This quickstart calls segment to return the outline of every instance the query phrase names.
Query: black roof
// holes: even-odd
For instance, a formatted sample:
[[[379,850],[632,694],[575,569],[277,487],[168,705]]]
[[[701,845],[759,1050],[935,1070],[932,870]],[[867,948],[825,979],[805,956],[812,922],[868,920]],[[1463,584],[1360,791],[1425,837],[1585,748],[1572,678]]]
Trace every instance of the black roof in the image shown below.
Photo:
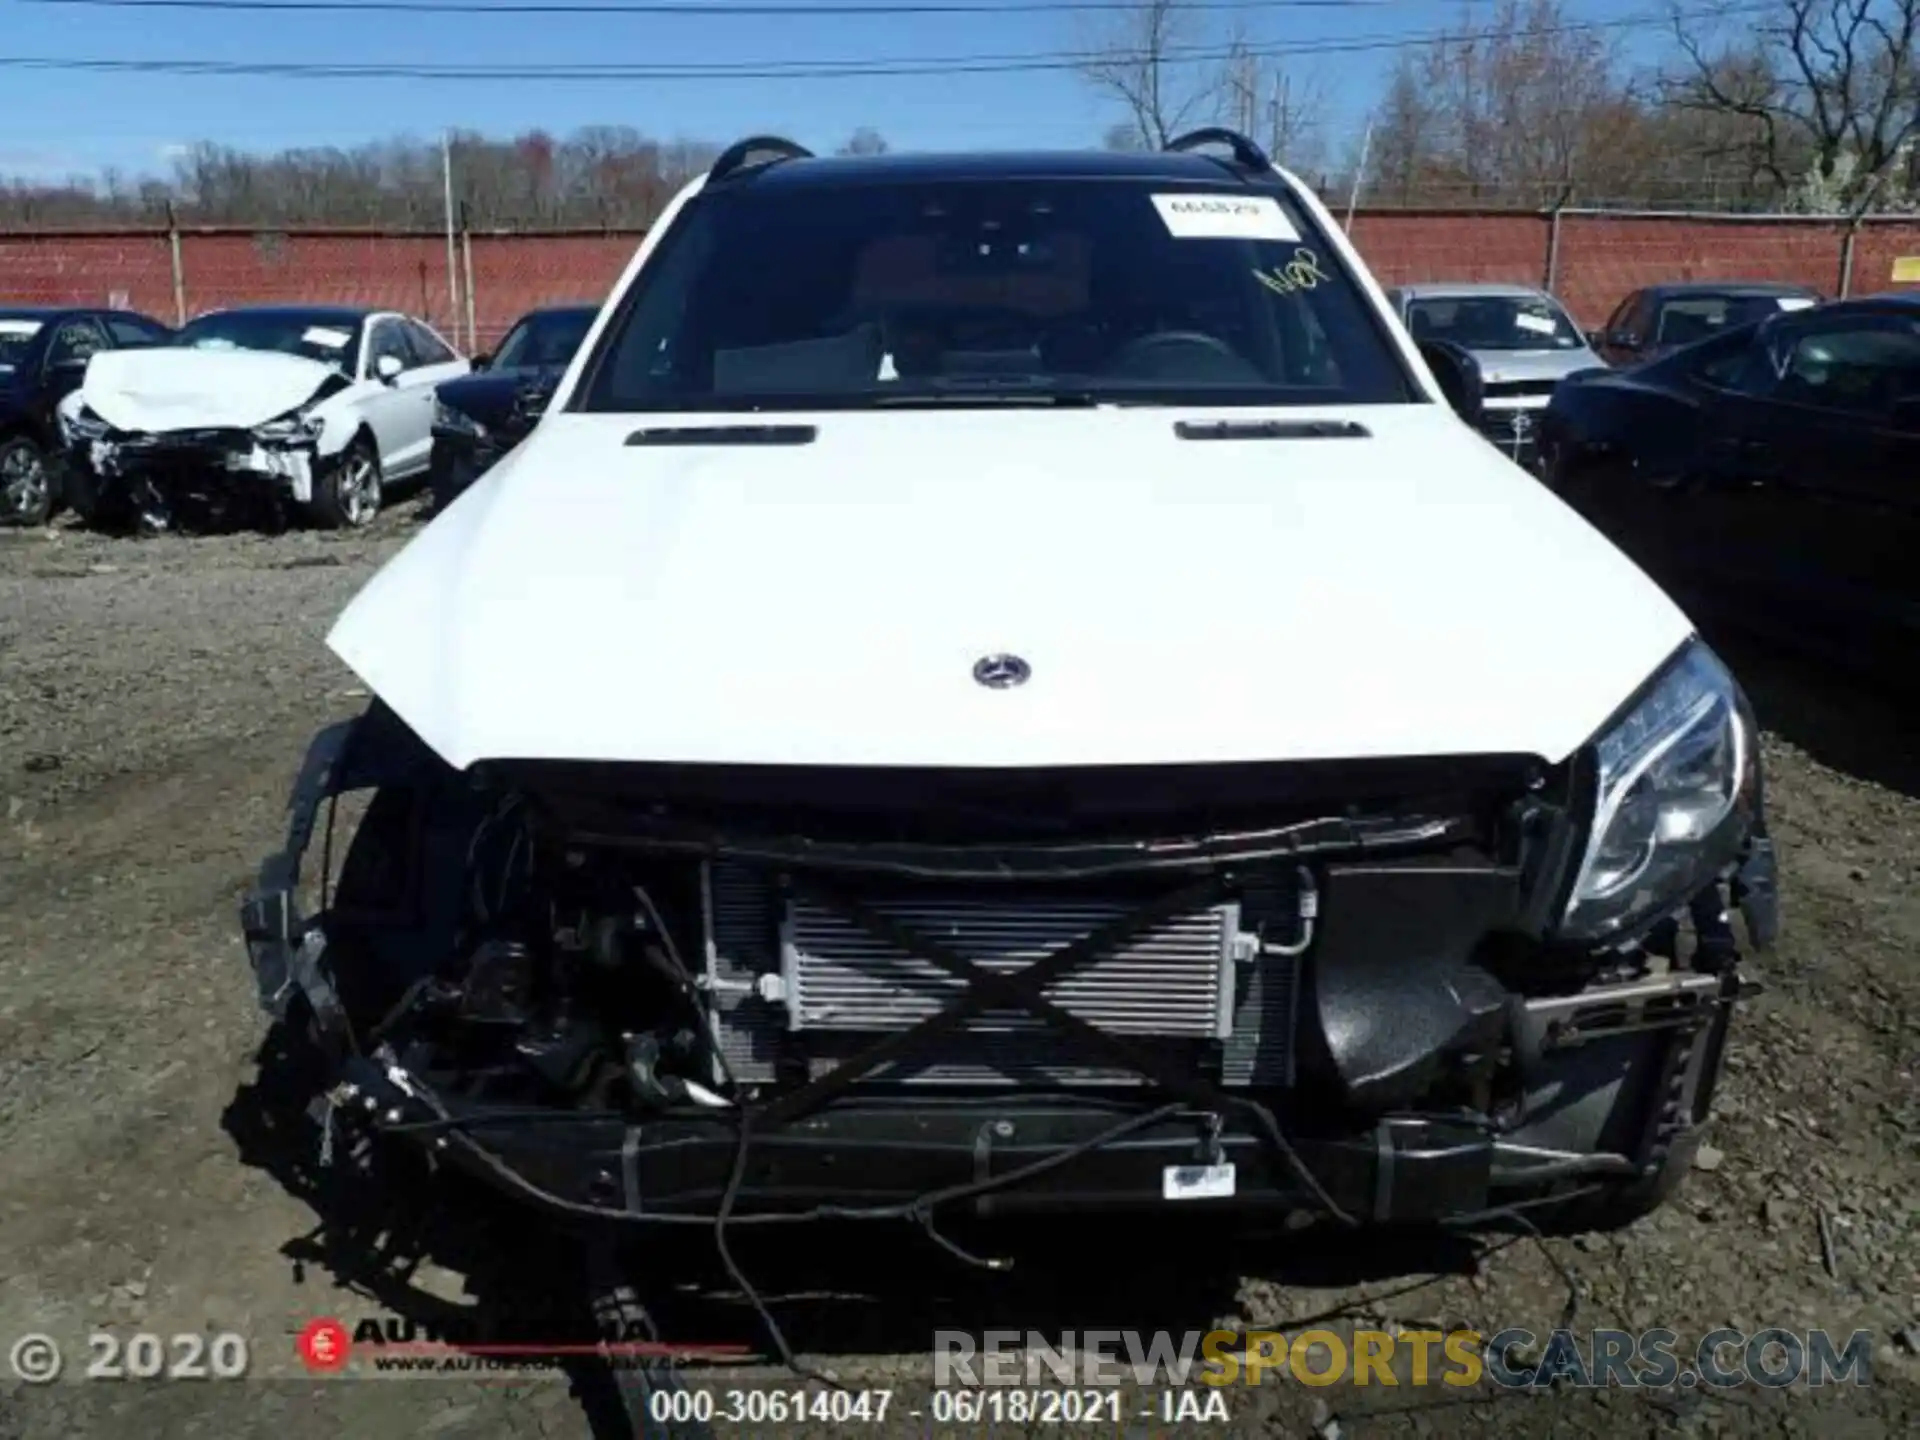
[[[381,311],[378,307],[346,306],[334,304],[256,304],[218,307],[196,316],[187,323],[216,314],[253,314],[279,317],[328,320],[346,323],[355,323]]]
[[[1787,282],[1723,280],[1662,283],[1646,287],[1646,292],[1661,296],[1722,295],[1731,296],[1816,295],[1820,293],[1816,287],[1804,284]]]
[[[1277,184],[1273,174],[1239,168],[1225,153],[1079,150],[1053,151],[892,153],[879,155],[794,158],[748,167],[726,176],[720,184],[776,188],[878,183],[892,184],[985,179],[1127,179],[1219,184],[1225,182]]]
[[[106,305],[68,304],[57,305],[11,304],[0,302],[0,318],[48,320],[58,316],[80,314],[133,315],[161,324],[165,323],[130,308]]]

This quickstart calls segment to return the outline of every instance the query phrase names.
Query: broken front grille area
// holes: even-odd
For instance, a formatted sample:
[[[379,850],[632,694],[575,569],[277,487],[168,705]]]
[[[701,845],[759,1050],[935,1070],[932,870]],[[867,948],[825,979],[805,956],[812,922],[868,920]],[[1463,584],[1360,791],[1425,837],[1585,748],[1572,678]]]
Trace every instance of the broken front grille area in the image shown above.
[[[965,983],[856,924],[774,870],[723,859],[702,864],[708,990],[717,1034],[735,1077],[746,1084],[820,1075],[883,1037],[921,1022],[959,999]],[[1044,986],[1043,995],[1069,1013],[1132,1043],[1171,1068],[1226,1084],[1282,1086],[1291,1082],[1298,957],[1273,953],[1297,936],[1300,880],[1292,868],[1212,904],[1175,914]],[[1179,886],[1164,879],[1153,885],[862,882],[847,898],[982,968],[1012,975]],[[1135,1086],[1143,1078],[1032,1015],[991,1008],[873,1073],[865,1084]]]

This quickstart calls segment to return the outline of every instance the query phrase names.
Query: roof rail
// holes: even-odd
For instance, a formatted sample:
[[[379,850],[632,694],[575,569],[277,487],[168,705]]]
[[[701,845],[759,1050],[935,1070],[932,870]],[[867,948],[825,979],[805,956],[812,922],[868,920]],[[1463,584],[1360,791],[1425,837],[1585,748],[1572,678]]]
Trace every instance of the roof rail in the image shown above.
[[[763,163],[774,163],[782,159],[796,159],[813,158],[812,152],[793,142],[777,136],[755,136],[740,141],[729,147],[715,160],[708,173],[708,182],[715,182],[749,167],[753,157],[763,155],[769,157]]]
[[[1245,135],[1223,127],[1204,127],[1184,134],[1169,141],[1163,148],[1165,152],[1181,152],[1195,150],[1207,145],[1224,145],[1230,148],[1235,161],[1244,167],[1263,170],[1272,169],[1272,161],[1262,149]]]

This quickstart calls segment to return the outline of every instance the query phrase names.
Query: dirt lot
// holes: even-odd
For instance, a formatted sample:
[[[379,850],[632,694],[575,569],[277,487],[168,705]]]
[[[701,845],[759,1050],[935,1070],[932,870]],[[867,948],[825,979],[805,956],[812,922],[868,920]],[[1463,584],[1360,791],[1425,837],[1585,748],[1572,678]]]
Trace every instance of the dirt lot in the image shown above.
[[[276,841],[287,784],[311,730],[364,700],[320,642],[331,615],[419,522],[402,511],[367,535],[109,540],[66,529],[0,535],[0,1342],[37,1330],[57,1337],[77,1372],[90,1330],[238,1331],[251,1341],[252,1381],[18,1386],[0,1369],[0,1436],[566,1436],[588,1434],[587,1401],[558,1380],[312,1380],[296,1360],[293,1336],[315,1315],[433,1314],[446,1302],[515,1306],[553,1274],[543,1246],[491,1208],[436,1196],[421,1226],[430,1258],[408,1277],[381,1261],[382,1240],[350,1224],[311,1182],[311,1137],[278,1124],[253,1063],[263,1032],[237,936],[234,909],[257,861]],[[1006,1275],[964,1267],[914,1233],[738,1246],[799,1349],[852,1382],[909,1388],[925,1379],[933,1329],[1296,1326],[1303,1319],[1551,1330],[1575,1281],[1581,1326],[1670,1327],[1690,1341],[1719,1326],[1876,1331],[1875,1384],[1787,1394],[1756,1389],[1492,1395],[1274,1385],[1230,1395],[1237,1430],[1395,1436],[1489,1427],[1507,1433],[1920,1434],[1920,886],[1920,763],[1912,714],[1836,678],[1736,648],[1730,652],[1770,730],[1771,795],[1784,861],[1785,940],[1755,968],[1770,988],[1738,1026],[1714,1144],[1677,1204],[1620,1235],[1473,1251],[1417,1241],[1352,1245],[1282,1233],[1233,1239],[1154,1226],[1021,1230],[998,1241],[1018,1262]],[[740,1297],[697,1275],[668,1309],[670,1338],[763,1345]]]

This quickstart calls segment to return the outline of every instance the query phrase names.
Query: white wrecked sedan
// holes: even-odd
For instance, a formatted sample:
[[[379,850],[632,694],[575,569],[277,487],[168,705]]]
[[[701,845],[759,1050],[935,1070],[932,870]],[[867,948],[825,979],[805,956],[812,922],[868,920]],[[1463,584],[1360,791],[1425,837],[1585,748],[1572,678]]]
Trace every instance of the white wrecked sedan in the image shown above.
[[[302,517],[327,528],[363,526],[378,513],[386,485],[423,474],[430,454],[434,385],[469,371],[469,363],[430,327],[406,315],[343,306],[238,307],[204,314],[181,329],[168,346],[95,356],[80,388],[61,403],[59,415],[69,463],[69,499],[84,518],[103,527],[164,529],[186,510],[201,516],[230,513],[274,521]]]
[[[1698,1142],[1738,1000],[1743,946],[1768,942],[1774,906],[1754,722],[1739,688],[1681,611],[1599,533],[1474,433],[1474,361],[1456,347],[1416,345],[1321,202],[1242,138],[1207,131],[1163,152],[814,158],[784,142],[738,145],[677,197],[641,248],[530,438],[426,527],[348,606],[328,642],[377,697],[364,717],[322,733],[295,789],[291,834],[243,912],[262,1002],[324,1056],[333,1151],[377,1160],[416,1144],[547,1213],[661,1239],[738,1218],[936,1221],[946,1210],[1248,1208],[1363,1223],[1478,1225],[1529,1212],[1617,1222],[1665,1196]],[[309,917],[295,900],[301,853],[333,795],[375,789],[328,910]]]

